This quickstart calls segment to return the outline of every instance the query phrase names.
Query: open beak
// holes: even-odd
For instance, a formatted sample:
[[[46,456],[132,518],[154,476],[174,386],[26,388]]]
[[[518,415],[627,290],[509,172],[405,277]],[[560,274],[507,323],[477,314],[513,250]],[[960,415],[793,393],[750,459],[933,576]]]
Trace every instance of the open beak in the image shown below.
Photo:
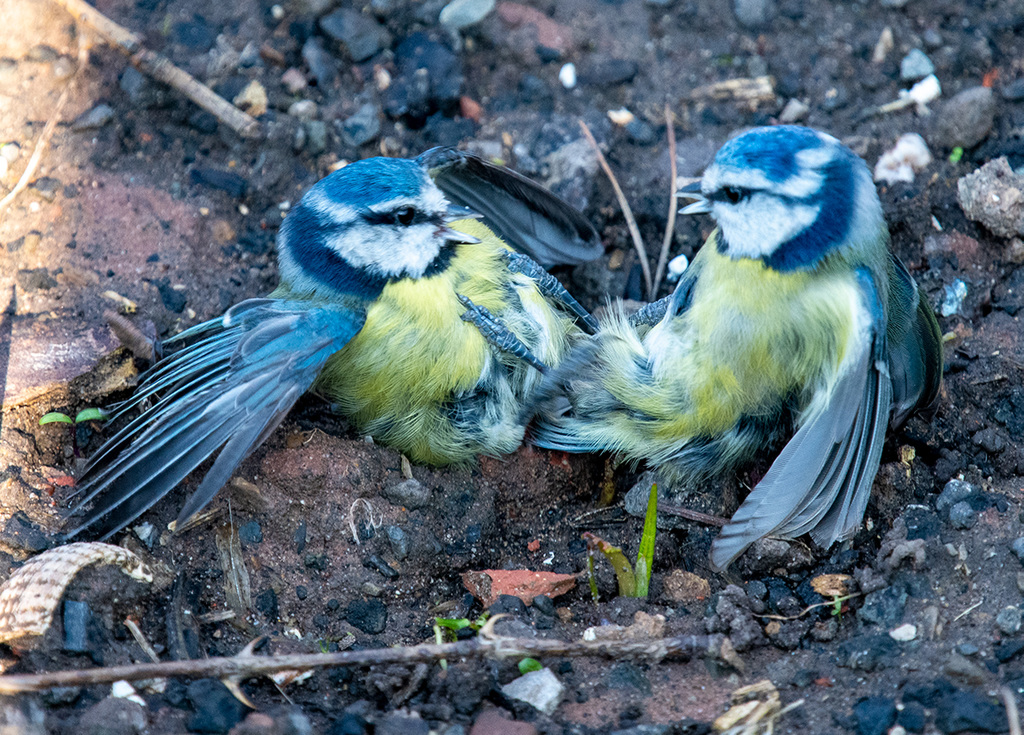
[[[467,219],[480,219],[482,215],[469,208],[456,205],[449,203],[447,210],[443,218],[445,223],[449,223],[460,220]]]
[[[695,200],[679,210],[680,214],[687,215],[705,213],[711,213],[711,202],[701,193],[701,181],[697,180],[679,189],[675,194],[679,197]]]
[[[482,215],[466,207],[450,204],[443,218],[444,225],[439,228],[437,234],[448,242],[454,243],[475,244],[482,241],[478,238],[447,225],[461,220],[474,219],[480,219]]]

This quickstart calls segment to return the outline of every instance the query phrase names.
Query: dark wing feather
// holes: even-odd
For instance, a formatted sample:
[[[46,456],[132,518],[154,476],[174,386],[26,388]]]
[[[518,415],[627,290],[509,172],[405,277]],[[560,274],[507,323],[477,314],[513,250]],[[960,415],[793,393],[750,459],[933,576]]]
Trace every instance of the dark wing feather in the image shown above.
[[[588,220],[576,209],[537,183],[505,167],[494,165],[476,156],[450,148],[435,148],[425,152],[417,159],[429,172],[435,183],[452,203],[467,207],[482,215],[487,225],[510,246],[528,255],[546,267],[559,264],[573,265],[596,259],[604,252],[600,238]]]
[[[107,441],[90,462],[78,484],[83,496],[70,514],[82,514],[76,527],[66,534],[67,540],[86,530],[102,538],[109,537],[157,502],[208,457],[220,450],[211,469],[180,512],[179,521],[183,521],[204,507],[224,484],[241,461],[271,433],[302,394],[312,385],[328,358],[342,348],[362,327],[365,315],[359,310],[332,305],[314,306],[304,302],[255,299],[236,305],[222,318],[201,324],[179,336],[168,345],[184,344],[148,372],[134,397],[118,410],[122,413],[151,398],[155,403]]]
[[[891,423],[893,428],[899,427],[914,410],[927,408],[935,402],[940,388],[943,368],[943,356],[941,332],[931,307],[902,263],[893,255],[891,265],[888,337],[888,358],[893,387],[893,412]]]
[[[835,387],[829,403],[820,414],[802,426],[784,448],[760,483],[751,492],[712,545],[711,562],[715,569],[722,570],[759,539],[771,534],[792,538],[808,533],[823,547],[847,536],[856,529],[862,519],[878,467],[892,405],[892,386],[884,356],[885,336],[876,333],[873,339],[867,340]]]

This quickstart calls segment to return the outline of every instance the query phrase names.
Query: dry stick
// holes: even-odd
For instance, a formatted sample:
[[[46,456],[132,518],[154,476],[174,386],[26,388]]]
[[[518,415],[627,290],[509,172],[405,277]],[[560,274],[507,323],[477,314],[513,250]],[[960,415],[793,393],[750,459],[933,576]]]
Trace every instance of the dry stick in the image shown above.
[[[1008,686],[1002,686],[999,690],[999,695],[1003,702],[1008,722],[1008,729],[1009,735],[1022,735],[1022,729],[1018,711],[1014,695]]]
[[[239,679],[275,673],[284,670],[299,670],[343,666],[368,666],[393,663],[410,664],[435,662],[442,659],[512,658],[554,656],[592,656],[608,658],[643,658],[657,661],[667,657],[687,659],[697,656],[712,658],[738,668],[743,667],[728,639],[720,634],[672,637],[649,641],[566,641],[547,639],[521,639],[482,636],[449,644],[434,644],[320,654],[291,654],[262,657],[249,655],[156,663],[148,663],[34,674],[0,675],[0,694],[8,695],[65,686],[80,686],[165,677]]]
[[[658,512],[664,514],[677,516],[689,520],[707,525],[719,527],[724,527],[730,520],[687,508],[683,506],[659,502],[658,507]]]
[[[79,22],[95,30],[108,41],[121,49],[129,58],[130,62],[142,72],[180,92],[243,137],[253,138],[260,136],[260,125],[254,118],[235,107],[163,56],[144,47],[141,37],[116,23],[82,0],[53,0],[54,3],[62,7]]]
[[[664,276],[670,247],[673,237],[678,205],[676,189],[677,172],[676,143],[674,128],[674,116],[667,102],[664,109],[666,122],[670,162],[670,193],[668,217],[660,254],[653,281],[653,291],[650,298],[655,298]]]
[[[75,75],[73,75],[64,88],[53,111],[40,136],[30,159],[21,177],[15,186],[0,202],[0,215],[27,186],[35,171],[60,118],[63,108],[67,101]]]
[[[647,252],[631,209],[617,180],[606,160],[589,128],[583,120],[579,120],[579,124],[585,137],[595,152],[599,163],[612,185],[639,257],[648,298],[653,300],[653,281]]]

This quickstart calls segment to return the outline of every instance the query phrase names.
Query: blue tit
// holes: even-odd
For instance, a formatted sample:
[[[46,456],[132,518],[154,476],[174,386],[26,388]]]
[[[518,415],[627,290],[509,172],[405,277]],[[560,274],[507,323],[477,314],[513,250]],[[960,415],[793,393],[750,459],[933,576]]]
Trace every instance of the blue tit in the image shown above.
[[[723,145],[697,185],[681,192],[695,201],[680,211],[711,214],[717,225],[671,295],[628,318],[618,309],[551,374],[535,397],[545,405],[532,436],[537,445],[572,452],[604,450],[657,467],[670,482],[696,481],[731,471],[787,441],[768,470],[712,544],[712,567],[722,570],[755,541],[769,535],[792,538],[808,533],[822,548],[852,535],[859,528],[879,464],[887,426],[898,427],[914,409],[932,404],[938,394],[942,370],[941,336],[932,310],[901,262],[889,250],[889,235],[869,170],[862,160],[832,136],[799,126],[754,128]]]
[[[268,297],[242,301],[220,317],[193,327],[166,342],[168,353],[143,376],[132,398],[118,409],[121,415],[148,404],[145,410],[101,446],[79,480],[80,501],[69,513],[80,517],[66,539],[85,531],[106,539],[152,506],[208,457],[217,457],[178,517],[183,523],[211,500],[245,457],[267,438],[302,394],[311,389],[335,402],[359,430],[402,452],[415,462],[436,465],[467,463],[477,454],[500,455],[515,451],[523,438],[522,408],[542,375],[529,363],[557,365],[580,332],[578,321],[597,324],[534,260],[512,251],[509,244],[534,253],[544,262],[580,262],[603,251],[596,233],[581,214],[536,184],[508,170],[451,149],[434,149],[415,159],[370,158],[341,168],[315,184],[286,216],[276,238],[281,285]],[[475,218],[486,216],[505,240]],[[452,200],[473,203],[475,213]]]

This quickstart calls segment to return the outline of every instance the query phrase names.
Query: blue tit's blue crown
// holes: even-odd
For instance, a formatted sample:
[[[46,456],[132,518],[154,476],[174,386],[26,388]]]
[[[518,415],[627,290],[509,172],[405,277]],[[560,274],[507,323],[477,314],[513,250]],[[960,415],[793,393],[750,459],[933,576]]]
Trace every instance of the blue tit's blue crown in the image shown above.
[[[330,174],[312,187],[309,192],[319,191],[331,201],[361,210],[383,201],[401,197],[414,198],[420,195],[428,179],[426,173],[415,160],[375,157],[355,162]]]
[[[822,147],[826,142],[812,129],[796,126],[756,127],[726,143],[715,156],[715,162],[720,165],[740,169],[753,169],[761,171],[769,181],[780,183],[798,174],[801,168],[796,155],[799,151]]]
[[[720,251],[733,257],[758,258],[774,270],[789,271],[814,267],[829,253],[877,239],[883,217],[869,172],[864,162],[833,137],[797,125],[755,128],[724,144],[703,177],[702,190],[709,209],[722,229],[718,244]]]

